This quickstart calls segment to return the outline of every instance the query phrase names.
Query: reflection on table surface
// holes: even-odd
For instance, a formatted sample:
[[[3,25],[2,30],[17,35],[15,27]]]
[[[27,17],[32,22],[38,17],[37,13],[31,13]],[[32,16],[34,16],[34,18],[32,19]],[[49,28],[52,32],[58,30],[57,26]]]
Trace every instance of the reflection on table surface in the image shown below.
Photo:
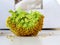
[[[23,45],[42,45],[42,40],[38,37],[16,37],[18,38],[14,38],[13,40],[14,41],[10,43],[13,45],[20,45],[18,44]]]

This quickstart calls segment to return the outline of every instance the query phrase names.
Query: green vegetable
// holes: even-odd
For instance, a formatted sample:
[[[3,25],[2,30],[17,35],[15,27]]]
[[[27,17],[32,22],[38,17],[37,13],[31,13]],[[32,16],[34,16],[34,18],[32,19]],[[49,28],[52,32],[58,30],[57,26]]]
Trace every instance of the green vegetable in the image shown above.
[[[40,18],[42,15],[39,11],[32,11],[29,13],[19,8],[18,9],[14,11],[12,10],[8,11],[11,13],[11,21],[17,25],[15,26],[21,27],[21,26],[25,28],[28,28],[33,27]]]

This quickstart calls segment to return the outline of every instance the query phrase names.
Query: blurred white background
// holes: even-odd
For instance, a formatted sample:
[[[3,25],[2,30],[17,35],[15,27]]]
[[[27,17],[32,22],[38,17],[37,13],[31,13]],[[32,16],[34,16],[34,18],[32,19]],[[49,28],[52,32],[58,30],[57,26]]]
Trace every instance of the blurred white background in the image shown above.
[[[58,0],[43,0],[43,9],[41,10],[42,9],[38,9],[39,11],[43,13],[45,17],[44,22],[43,28],[59,28],[60,26],[60,6],[58,2],[56,1]],[[14,9],[14,0],[0,0],[0,28],[6,28],[5,21],[6,23],[6,18],[10,15],[8,11],[11,9]]]
[[[8,11],[11,9],[14,9],[14,0],[0,0],[0,28],[6,28],[6,24],[5,24],[6,22],[6,18],[10,15]]]

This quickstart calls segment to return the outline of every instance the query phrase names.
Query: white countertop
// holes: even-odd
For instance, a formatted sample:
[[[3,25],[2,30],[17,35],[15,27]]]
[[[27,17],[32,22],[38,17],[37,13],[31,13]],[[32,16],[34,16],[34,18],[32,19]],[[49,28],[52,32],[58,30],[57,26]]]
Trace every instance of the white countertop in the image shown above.
[[[60,45],[60,30],[44,30],[39,33],[36,37],[18,37],[13,34],[13,33],[8,30],[0,30],[0,32],[4,32],[2,33],[0,33],[0,45]]]

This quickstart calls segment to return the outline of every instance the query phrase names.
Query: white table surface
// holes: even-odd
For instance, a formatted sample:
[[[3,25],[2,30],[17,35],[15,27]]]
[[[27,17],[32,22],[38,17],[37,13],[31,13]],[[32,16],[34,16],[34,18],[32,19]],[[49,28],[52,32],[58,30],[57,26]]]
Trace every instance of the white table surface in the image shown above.
[[[8,31],[4,30],[6,31],[3,30],[0,30],[0,32],[3,32],[3,34],[0,33],[0,45],[60,45],[60,30],[44,30],[40,32],[39,33],[36,37],[19,37],[15,36],[12,32]],[[14,37],[9,37],[11,35]],[[11,39],[10,40],[10,38],[11,38]]]

